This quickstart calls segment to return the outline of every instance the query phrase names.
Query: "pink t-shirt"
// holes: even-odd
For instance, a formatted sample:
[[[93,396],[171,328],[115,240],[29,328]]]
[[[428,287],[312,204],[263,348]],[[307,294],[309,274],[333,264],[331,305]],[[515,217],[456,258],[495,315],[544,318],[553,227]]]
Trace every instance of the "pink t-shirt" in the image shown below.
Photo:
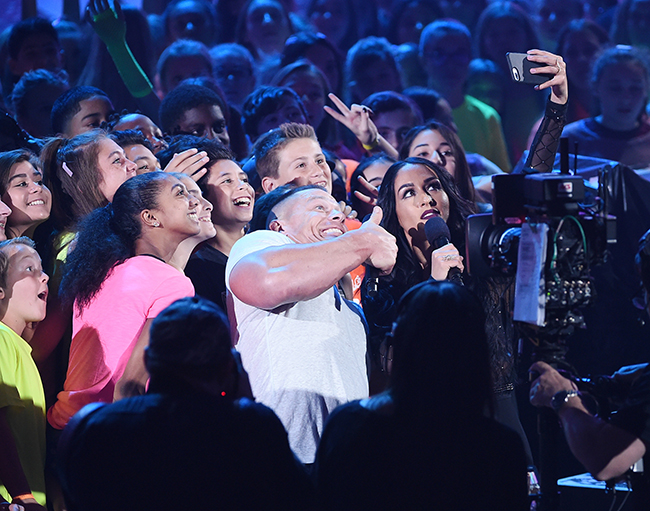
[[[89,402],[112,402],[115,385],[122,375],[146,320],[154,318],[175,300],[195,294],[191,281],[175,268],[153,257],[147,256],[136,256],[114,267],[91,303],[81,312],[75,304],[73,323],[73,336],[70,349],[69,366],[63,391],[58,394],[56,403],[48,410],[47,419],[54,428],[62,429],[73,415]]]

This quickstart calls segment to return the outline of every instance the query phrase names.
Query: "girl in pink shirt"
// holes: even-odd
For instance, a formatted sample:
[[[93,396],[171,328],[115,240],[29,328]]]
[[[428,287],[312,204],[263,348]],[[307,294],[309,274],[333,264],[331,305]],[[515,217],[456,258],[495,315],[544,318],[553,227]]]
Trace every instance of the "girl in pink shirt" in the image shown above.
[[[115,193],[112,203],[91,213],[81,224],[75,249],[69,254],[61,287],[61,295],[65,301],[74,302],[73,337],[70,350],[69,365],[63,392],[59,392],[57,402],[48,410],[48,419],[53,428],[62,429],[74,413],[88,403],[99,401],[112,402],[115,387],[138,340],[148,336],[149,324],[161,310],[179,298],[194,295],[192,284],[179,270],[168,264],[182,241],[200,233],[199,200],[189,193],[185,185],[176,177],[165,173],[154,172],[133,177],[122,184]]]

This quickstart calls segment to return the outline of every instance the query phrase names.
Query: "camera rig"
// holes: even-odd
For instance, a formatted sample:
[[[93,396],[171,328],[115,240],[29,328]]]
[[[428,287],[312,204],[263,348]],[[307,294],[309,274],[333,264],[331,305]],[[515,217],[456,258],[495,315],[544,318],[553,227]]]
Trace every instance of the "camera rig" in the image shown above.
[[[516,279],[514,317],[520,335],[533,344],[532,360],[541,360],[575,375],[575,370],[566,362],[567,340],[576,328],[584,327],[585,321],[580,309],[595,301],[594,283],[589,268],[606,260],[609,244],[616,242],[616,218],[607,214],[607,166],[599,172],[597,190],[588,189],[582,177],[565,173],[496,175],[492,177],[493,214],[472,215],[468,218],[466,229],[467,268],[470,275],[481,277],[509,276]],[[561,432],[551,410],[539,410],[538,429],[540,436],[540,463],[542,490],[540,505],[543,510],[555,510],[559,507],[557,479],[557,448]]]
[[[518,287],[515,296],[515,316],[523,335],[531,340],[536,347],[533,358],[558,365],[564,364],[565,342],[575,329],[585,326],[580,308],[591,304],[595,298],[594,282],[590,275],[590,267],[606,260],[608,244],[616,241],[616,218],[606,214],[606,189],[603,176],[599,176],[599,187],[597,195],[590,191],[590,204],[585,204],[589,193],[581,176],[557,173],[543,174],[505,174],[493,176],[493,213],[470,216],[467,221],[466,238],[468,272],[473,276],[486,277],[501,275],[516,275]],[[517,307],[525,299],[519,285],[525,271],[530,272],[533,261],[537,262],[537,274],[539,281],[533,281],[533,300],[537,300],[539,320],[517,318]],[[526,241],[532,237],[537,243]]]

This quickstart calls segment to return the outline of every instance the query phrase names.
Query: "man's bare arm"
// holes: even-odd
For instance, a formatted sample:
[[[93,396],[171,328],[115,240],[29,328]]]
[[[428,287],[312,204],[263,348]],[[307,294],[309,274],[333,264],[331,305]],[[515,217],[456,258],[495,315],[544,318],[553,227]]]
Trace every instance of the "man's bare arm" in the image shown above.
[[[637,461],[644,456],[646,450],[643,442],[631,433],[591,415],[586,411],[579,400],[570,400],[559,412],[567,442],[574,455],[596,479],[606,480],[621,476]]]
[[[569,447],[574,455],[596,479],[605,480],[620,476],[645,454],[645,444],[636,436],[616,426],[591,415],[577,396],[568,400],[558,412]],[[552,398],[557,392],[575,390],[576,386],[548,364],[539,361],[531,366],[531,371],[540,375],[531,385],[530,401],[533,405],[550,407]]]
[[[395,238],[378,225],[381,219],[381,210],[377,207],[371,217],[362,227],[331,240],[315,243],[290,245],[269,248],[247,255],[238,262],[231,271],[229,282],[231,291],[243,302],[262,309],[272,309],[282,305],[316,297],[337,283],[344,275],[364,262],[368,262],[385,273],[389,273],[394,265],[397,252]]]

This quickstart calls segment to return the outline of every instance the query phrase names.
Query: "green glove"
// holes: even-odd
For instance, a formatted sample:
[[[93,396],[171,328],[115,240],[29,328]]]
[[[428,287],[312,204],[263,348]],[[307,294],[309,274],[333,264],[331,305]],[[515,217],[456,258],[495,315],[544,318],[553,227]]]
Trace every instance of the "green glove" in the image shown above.
[[[92,16],[92,20],[91,24],[95,32],[106,45],[109,48],[116,45],[125,44],[126,30],[126,24],[124,20],[116,11],[117,9],[122,15],[119,3],[115,3],[115,10],[111,8],[102,11]]]
[[[114,1],[114,8],[110,8],[107,0],[95,0],[90,2],[87,8],[91,25],[96,33],[105,44],[110,55],[125,85],[133,97],[141,98],[154,93],[152,84],[136,60],[126,42],[126,25],[118,0]]]

